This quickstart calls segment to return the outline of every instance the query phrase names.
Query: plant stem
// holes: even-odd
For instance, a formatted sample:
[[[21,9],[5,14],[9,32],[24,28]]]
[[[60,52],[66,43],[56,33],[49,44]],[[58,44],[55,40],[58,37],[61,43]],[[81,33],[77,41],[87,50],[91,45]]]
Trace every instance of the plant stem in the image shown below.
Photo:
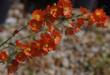
[[[14,31],[12,36],[11,36],[6,40],[4,42],[0,44],[0,48],[4,45],[16,35],[17,33],[14,33]],[[24,26],[20,29],[19,28],[18,33],[24,29],[25,28],[28,26],[26,25]]]

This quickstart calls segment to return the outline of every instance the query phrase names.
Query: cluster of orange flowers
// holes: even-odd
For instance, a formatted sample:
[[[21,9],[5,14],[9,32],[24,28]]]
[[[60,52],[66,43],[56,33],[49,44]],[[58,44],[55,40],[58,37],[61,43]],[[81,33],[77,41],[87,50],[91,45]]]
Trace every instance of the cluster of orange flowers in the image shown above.
[[[76,19],[74,20],[72,19],[73,15],[73,8],[70,0],[59,0],[58,3],[55,4],[51,6],[46,6],[48,7],[44,10],[38,10],[40,9],[34,10],[34,12],[32,14],[32,19],[29,21],[28,26],[31,32],[33,32],[36,34],[33,36],[37,37],[39,37],[35,35],[38,34],[40,35],[40,38],[38,39],[34,39],[31,41],[24,43],[22,41],[18,40],[16,42],[16,46],[19,51],[18,51],[13,59],[12,58],[11,64],[8,65],[8,72],[9,74],[15,72],[16,72],[17,69],[19,65],[19,63],[21,63],[25,61],[29,58],[41,56],[48,54],[49,51],[55,50],[55,49],[60,42],[62,38],[62,30],[66,31],[65,32],[65,34],[72,35],[77,32],[81,29],[81,27],[85,25],[85,21],[88,21],[88,25],[92,26],[90,25],[96,24],[96,26],[101,27],[99,26],[104,26],[104,24],[108,18],[105,13],[102,9],[97,9],[95,12],[91,13],[85,8],[81,7],[80,10],[80,11],[82,15],[81,17],[76,17]],[[1,61],[5,61],[8,60],[8,53],[6,51],[2,51],[1,53],[0,51],[0,59]],[[68,20],[69,24],[67,25],[65,25],[61,24],[60,26],[56,26],[54,23],[60,19],[65,20]]]
[[[94,12],[90,13],[91,12],[86,9],[87,8],[80,7],[80,11],[83,16],[76,18],[76,20],[71,22],[69,27],[66,27],[66,33],[70,35],[72,35],[79,31],[81,28],[82,27],[90,27],[94,26],[99,27],[106,27],[106,23],[105,25],[106,21],[107,23],[108,17],[104,11],[103,9],[96,9]]]
[[[103,9],[96,9],[96,11],[90,15],[90,19],[91,23],[95,23],[97,27],[104,27],[105,26],[105,22],[106,22],[108,17],[104,11]]]

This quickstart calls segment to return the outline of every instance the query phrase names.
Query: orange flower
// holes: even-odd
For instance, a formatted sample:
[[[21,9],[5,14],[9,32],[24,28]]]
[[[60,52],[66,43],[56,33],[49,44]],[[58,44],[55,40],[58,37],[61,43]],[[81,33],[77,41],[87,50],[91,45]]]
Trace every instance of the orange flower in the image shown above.
[[[58,6],[63,9],[63,14],[66,18],[70,18],[72,15],[73,7],[72,9],[72,4],[70,0],[59,0],[57,6]]]
[[[49,39],[48,35],[42,35],[42,40],[38,40],[32,41],[29,43],[23,45],[26,47],[21,48],[22,50],[21,51],[23,52],[18,53],[16,57],[16,59],[19,63],[25,61],[25,60],[27,57],[31,57],[42,56],[48,53],[49,52],[43,51],[43,47],[44,45],[49,43],[51,40],[48,40],[47,42],[48,37]],[[21,45],[20,47],[22,47]]]
[[[35,57],[38,56],[39,57],[44,55],[48,53],[48,51],[44,51],[43,48],[44,44],[45,46],[44,40],[43,42],[41,38],[40,40],[36,40],[31,42],[31,51],[29,52],[31,55],[31,57]]]
[[[53,5],[52,7],[48,6],[43,12],[45,15],[46,20],[47,20],[53,23],[60,15],[61,14],[61,10],[57,7],[59,6]]]
[[[50,34],[48,33],[43,33],[45,34],[41,34],[41,38],[43,46],[42,44],[42,46],[43,48],[42,47],[43,51],[48,52],[54,49],[55,48],[55,44]]]
[[[57,18],[63,15],[63,9],[59,7],[55,4],[50,8],[50,15],[51,13],[52,17]]]
[[[62,36],[61,38],[61,33],[57,30],[53,30],[53,32],[51,32],[51,36],[52,36],[56,45],[58,45],[60,43]]]
[[[44,14],[42,10],[34,10],[34,12],[32,14],[32,19],[35,19],[37,21],[43,21],[44,19]]]
[[[15,60],[14,59],[10,65],[8,65],[8,75],[11,75],[13,72],[13,74],[17,71],[19,63]]]
[[[82,26],[84,23],[84,19],[83,18],[79,18],[78,17],[77,22],[78,27]]]
[[[32,42],[31,43],[31,47],[34,48],[41,49],[42,45],[42,40],[40,39],[41,40],[36,40]]]
[[[37,32],[41,29],[42,25],[42,22],[40,22],[34,19],[32,19],[29,23],[29,27],[30,27],[32,31]]]
[[[23,43],[21,42],[23,41],[17,40],[16,41],[16,46],[20,48],[20,49],[24,49],[28,47],[29,46]]]
[[[66,27],[66,34],[69,35],[73,35],[73,28],[71,27]]]
[[[27,58],[27,56],[22,52],[21,52],[17,54],[15,60],[20,63],[24,62]]]
[[[47,43],[47,42],[51,41],[51,35],[48,33],[43,33],[42,35],[41,33],[41,38],[43,43]]]
[[[91,22],[95,23],[96,22],[96,18],[94,14],[90,14],[89,19]]]
[[[8,53],[5,51],[1,51],[0,54],[0,60],[2,61],[6,61],[8,58]]]
[[[23,53],[27,56],[30,56],[30,49],[31,51],[30,44],[29,43],[25,44],[24,45],[21,41],[17,40],[16,42],[16,46],[20,48],[22,52],[25,52]]]
[[[80,11],[83,15],[84,14],[88,13],[88,9],[83,7],[80,7]]]
[[[75,27],[73,30],[73,34],[77,33],[80,29],[79,27]]]
[[[53,40],[49,41],[48,43],[44,44],[43,45],[43,49],[42,47],[43,51],[44,51],[48,53],[50,51],[54,50],[56,46]]]
[[[37,47],[33,47],[30,52],[31,56],[31,57],[42,56],[43,51],[42,53],[41,50],[36,48]]]
[[[67,7],[72,7],[72,5],[71,0],[59,0],[57,4],[58,6],[64,8],[62,7],[69,6]]]
[[[103,9],[96,9],[94,13],[91,14],[89,20],[90,18],[90,21],[96,24],[96,26],[100,27],[104,26],[106,25],[104,25],[108,18],[106,14]]]
[[[72,17],[72,8],[70,7],[66,7],[62,8],[64,9],[63,13],[66,18],[68,18]]]
[[[108,18],[106,14],[103,9],[96,9],[95,13],[96,17],[97,19],[98,17],[98,20],[105,22],[107,19]]]
[[[30,50],[31,57],[35,57],[38,56],[39,57],[44,55],[48,53],[47,51],[43,51],[43,47],[44,43],[40,40],[36,40],[36,41],[31,42],[31,52]]]
[[[29,52],[31,53],[31,57],[40,57],[45,55],[49,52],[46,52],[41,49],[33,49]]]
[[[47,22],[45,22],[45,24],[48,28],[48,31],[51,32],[55,29],[54,24],[49,21]]]
[[[72,21],[70,24],[71,27],[74,27],[75,25],[76,24]]]
[[[66,34],[69,35],[73,35],[79,31],[81,29],[78,27],[73,28],[71,27],[66,27]]]
[[[105,16],[105,13],[103,9],[96,9],[95,11],[95,15],[98,16]]]

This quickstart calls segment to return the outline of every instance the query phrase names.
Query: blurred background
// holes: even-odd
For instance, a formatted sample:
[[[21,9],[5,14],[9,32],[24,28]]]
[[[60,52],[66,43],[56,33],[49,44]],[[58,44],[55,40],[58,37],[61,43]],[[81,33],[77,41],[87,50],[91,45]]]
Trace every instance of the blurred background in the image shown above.
[[[64,42],[63,40],[62,44],[56,51],[52,52],[51,52],[47,55],[41,58],[37,58],[27,63],[22,64],[16,74],[17,75],[110,75],[110,26],[107,27],[109,28],[100,29],[102,28],[96,28],[88,30],[82,30],[76,34],[77,35],[71,37],[69,36],[65,37]],[[47,5],[51,5],[59,0],[0,0],[0,43],[7,39],[15,28],[19,26],[17,25],[23,25],[25,21],[26,23],[30,17],[33,10],[36,9],[45,9]],[[97,8],[103,8],[108,15],[110,15],[110,0],[72,0],[73,5],[76,9],[80,7],[81,6],[83,6],[87,8],[92,11],[96,9]],[[0,75],[6,75],[6,71],[5,64],[4,66],[1,62],[0,67]],[[21,35],[22,36],[26,35],[26,32],[22,32]],[[109,21],[108,24],[109,26]]]

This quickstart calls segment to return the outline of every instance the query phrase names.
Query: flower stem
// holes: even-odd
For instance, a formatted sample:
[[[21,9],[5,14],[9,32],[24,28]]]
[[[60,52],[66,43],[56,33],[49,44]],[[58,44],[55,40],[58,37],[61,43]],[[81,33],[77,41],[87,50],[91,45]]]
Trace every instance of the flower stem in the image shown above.
[[[11,36],[6,40],[2,43],[0,44],[0,48],[5,45],[8,41],[12,39],[17,33],[14,33],[14,31],[12,36]],[[20,30],[19,28],[18,33],[27,27],[27,25],[23,26]]]

